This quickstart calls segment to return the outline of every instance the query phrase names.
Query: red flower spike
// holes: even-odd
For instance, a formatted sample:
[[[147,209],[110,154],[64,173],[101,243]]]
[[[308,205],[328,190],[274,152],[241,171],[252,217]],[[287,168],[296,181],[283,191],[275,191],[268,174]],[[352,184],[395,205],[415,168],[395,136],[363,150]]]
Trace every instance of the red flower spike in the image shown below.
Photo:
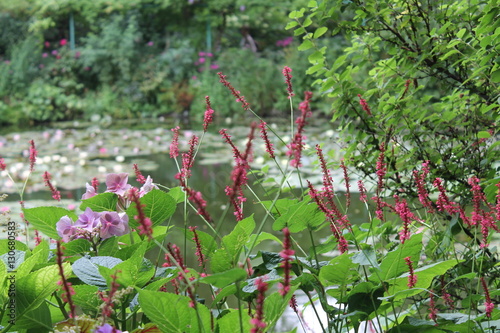
[[[266,151],[270,156],[273,159],[275,159],[273,144],[270,142],[267,131],[267,124],[262,119],[259,125],[261,135],[260,135],[263,140],[264,140],[266,147]]]
[[[139,169],[137,164],[133,164],[133,168],[137,178],[136,179],[139,183],[144,184],[146,182],[146,178],[144,177]]]
[[[38,153],[35,146],[34,140],[31,140],[29,141],[30,145],[29,153],[30,167],[30,172],[34,171],[34,166],[36,162],[36,158]]]
[[[250,333],[256,333],[265,332],[266,324],[264,321],[264,311],[263,313],[264,307],[265,293],[268,288],[268,284],[260,278],[257,278],[254,283],[257,288],[258,294],[256,302],[256,311],[255,316],[250,320],[252,327]]]
[[[192,239],[195,243],[196,247],[196,251],[195,253],[198,258],[199,266],[203,267],[204,266],[205,258],[202,251],[202,247],[197,233],[196,231],[196,227],[191,226],[190,228],[189,226],[189,230],[193,232],[193,237]]]
[[[406,265],[407,265],[409,270],[408,283],[408,288],[412,288],[416,285],[417,281],[417,277],[414,270],[412,260],[411,262],[411,257],[406,257],[404,258]]]
[[[360,201],[366,203],[367,201],[367,191],[362,181],[360,180],[356,183],[358,183],[358,187],[360,196]]]
[[[178,126],[170,130],[173,132],[173,136],[172,141],[170,145],[170,151],[169,153],[171,158],[175,158],[179,155],[179,151],[178,144],[179,146],[178,140],[180,127]]]
[[[291,261],[293,260],[293,256],[295,252],[291,247],[291,237],[288,227],[286,227],[282,230],[284,236],[283,249],[280,253],[280,255],[283,259],[281,266],[284,271],[284,281],[279,284],[279,293],[284,297],[290,290],[290,273],[292,266]]]
[[[230,90],[233,96],[236,97],[236,102],[242,103],[241,104],[244,110],[246,110],[250,109],[250,104],[246,101],[244,96],[242,95],[241,95],[240,91],[237,91],[226,78],[226,77],[228,77],[221,72],[216,73],[218,74],[221,83]]]
[[[139,228],[138,226],[139,234],[148,236],[149,240],[152,240],[152,233],[153,235],[152,224],[150,218],[146,217],[143,209],[145,205],[141,204],[139,197],[139,190],[136,188],[132,188],[129,190],[130,200],[135,203],[137,211],[137,215],[133,217],[140,223]]]
[[[207,96],[205,97],[206,103],[206,108],[204,116],[203,125],[204,132],[206,132],[208,128],[208,126],[212,123],[213,119],[213,115],[214,111],[211,106],[210,99],[209,101],[209,96]]]
[[[60,239],[57,242],[56,260],[59,270],[59,274],[61,279],[58,283],[63,289],[61,296],[63,301],[69,305],[70,309],[70,318],[75,318],[75,310],[76,308],[71,296],[75,294],[75,292],[70,282],[68,282],[66,278],[64,273],[63,262],[64,257],[62,252],[64,248],[61,244]]]
[[[296,119],[297,128],[296,132],[292,141],[288,146],[289,149],[286,154],[288,156],[294,156],[290,162],[291,167],[301,167],[301,156],[304,145],[303,140],[304,142],[305,137],[303,134],[304,128],[307,123],[305,119],[311,116],[310,101],[312,98],[312,92],[306,90],[304,100],[299,105],[299,110],[301,111],[301,115]]]
[[[283,74],[285,78],[285,82],[287,86],[288,98],[291,99],[291,97],[295,96],[294,92],[293,91],[291,80],[292,76],[291,74],[292,70],[290,67],[286,66],[285,66],[282,71],[282,75]]]
[[[344,162],[343,158],[341,161],[341,165],[340,165],[343,171],[344,179],[346,190],[346,207],[347,209],[350,205],[351,198],[350,191],[350,186],[348,173],[347,168],[344,163]]]
[[[495,306],[491,299],[488,287],[484,277],[481,277],[480,279],[485,295],[485,312],[487,317],[490,318],[491,318],[491,313],[492,313]]]
[[[372,116],[371,110],[370,109],[365,99],[364,100],[360,94],[357,95],[360,100],[359,103],[362,107],[363,110],[370,116]]]
[[[61,199],[61,196],[59,191],[55,188],[51,182],[51,176],[49,172],[47,171],[45,171],[42,177],[44,177],[43,178],[45,185],[45,186],[49,187],[49,188],[52,193],[52,198],[58,201],[62,200]]]

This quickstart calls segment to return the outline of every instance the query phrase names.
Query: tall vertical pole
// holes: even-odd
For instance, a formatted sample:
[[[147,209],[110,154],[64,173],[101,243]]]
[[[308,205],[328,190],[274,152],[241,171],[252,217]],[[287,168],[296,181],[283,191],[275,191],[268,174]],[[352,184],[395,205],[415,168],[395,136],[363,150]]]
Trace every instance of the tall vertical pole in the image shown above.
[[[69,33],[70,45],[70,49],[73,50],[75,49],[75,32],[74,19],[73,12],[70,12],[69,21]]]

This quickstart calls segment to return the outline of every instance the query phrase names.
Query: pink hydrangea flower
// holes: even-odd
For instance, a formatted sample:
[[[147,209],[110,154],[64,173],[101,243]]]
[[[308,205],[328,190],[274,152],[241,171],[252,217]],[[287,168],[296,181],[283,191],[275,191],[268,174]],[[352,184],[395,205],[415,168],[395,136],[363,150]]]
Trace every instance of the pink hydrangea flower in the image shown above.
[[[142,187],[140,188],[139,193],[139,197],[141,197],[148,193],[154,189],[158,189],[158,188],[153,182],[152,178],[149,175],[146,179],[146,180]]]
[[[75,235],[76,231],[73,227],[73,221],[67,216],[63,216],[56,224],[56,229],[58,233],[58,235],[63,238],[61,239],[65,242],[69,242],[74,235]]]
[[[74,225],[75,228],[85,230],[91,232],[100,225],[100,213],[96,212],[94,212],[91,208],[87,207],[83,214],[80,215]]]
[[[84,200],[84,199],[88,199],[96,195],[97,194],[95,188],[91,185],[88,183],[86,183],[86,192],[83,194],[81,199]]]
[[[126,173],[112,173],[107,175],[106,180],[107,189],[106,192],[110,192],[115,193],[120,196],[124,196],[124,195],[131,187],[132,186],[128,184],[128,174]]]
[[[100,222],[101,226],[100,231],[100,238],[105,239],[115,236],[121,236],[128,233],[130,231],[128,223],[128,216],[124,213],[122,217],[121,215],[115,212],[102,212],[100,216]]]

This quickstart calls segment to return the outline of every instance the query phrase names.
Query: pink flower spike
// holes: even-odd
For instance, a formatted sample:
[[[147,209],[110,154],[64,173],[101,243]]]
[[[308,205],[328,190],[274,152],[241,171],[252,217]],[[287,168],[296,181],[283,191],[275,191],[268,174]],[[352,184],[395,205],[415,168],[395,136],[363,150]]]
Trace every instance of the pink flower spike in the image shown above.
[[[358,98],[361,100],[359,102],[362,107],[363,110],[370,116],[372,115],[371,111],[365,99],[364,100],[360,94],[358,94]]]
[[[263,313],[264,308],[265,294],[268,288],[268,284],[261,278],[257,278],[254,283],[257,289],[258,293],[256,304],[256,312],[254,316],[250,322],[252,326],[250,333],[256,333],[265,332],[266,324],[264,321],[264,311]]]
[[[180,127],[178,126],[170,130],[173,132],[173,136],[172,141],[170,145],[170,153],[169,153],[171,158],[176,158],[179,154],[178,140]]]
[[[250,105],[241,94],[241,93],[234,88],[228,80],[227,82],[226,76],[221,72],[216,73],[218,74],[221,83],[230,90],[233,96],[236,97],[236,102],[240,102],[241,103],[244,110],[248,110],[250,107]]]
[[[36,162],[36,158],[38,153],[35,146],[34,140],[31,140],[29,141],[30,145],[29,153],[30,167],[30,171],[31,173],[34,169],[34,166]]]
[[[284,297],[290,290],[290,272],[292,267],[291,260],[293,260],[293,256],[295,252],[291,247],[291,236],[288,227],[283,228],[284,241],[283,244],[283,249],[280,253],[280,255],[283,259],[281,266],[284,271],[284,278],[283,282],[279,284],[279,293]]]
[[[311,116],[310,101],[312,98],[312,92],[306,90],[304,99],[299,105],[299,110],[301,111],[301,115],[296,119],[297,128],[296,132],[292,141],[288,146],[289,149],[286,154],[288,156],[293,156],[292,160],[290,161],[290,165],[297,168],[301,166],[301,157],[302,151],[304,147],[304,142],[305,137],[303,133],[304,128],[307,123],[306,118]]]
[[[52,193],[52,198],[58,201],[62,200],[61,199],[61,196],[59,191],[56,190],[56,189],[51,182],[51,176],[49,172],[45,171],[43,175],[43,181],[44,179],[45,186],[49,187],[49,188]]]
[[[416,285],[417,281],[417,277],[414,270],[412,260],[411,262],[411,257],[406,257],[404,258],[406,265],[407,265],[409,270],[408,281],[408,288],[412,288]]]
[[[138,189],[132,187],[129,192],[130,194],[130,200],[135,203],[137,211],[137,215],[134,217],[140,225],[138,226],[139,234],[147,236],[151,241],[153,238],[152,236],[153,232],[152,227],[152,222],[149,218],[145,216],[144,209],[144,205],[140,201],[139,196]]]
[[[97,192],[99,184],[99,182],[97,178],[95,176],[92,180],[91,184],[95,191],[96,192]]]
[[[139,169],[137,164],[133,164],[133,168],[135,172],[137,179],[136,179],[139,183],[144,184],[146,181],[145,177],[144,177]]]
[[[6,165],[4,159],[5,158],[0,158],[0,171],[4,171],[6,169]]]
[[[260,135],[263,140],[264,140],[266,148],[266,152],[269,154],[272,159],[275,159],[273,145],[270,141],[267,131],[267,124],[261,119],[259,126],[261,135]]]
[[[196,251],[195,253],[198,258],[199,266],[203,267],[204,266],[205,258],[202,251],[202,248],[200,240],[196,231],[196,227],[191,226],[189,229],[193,234],[193,238],[192,239],[195,243],[196,247]]]
[[[359,180],[358,182],[358,186],[360,197],[360,201],[366,203],[367,201],[367,192],[365,187],[362,181],[363,180]]]
[[[205,97],[206,103],[206,111],[205,111],[203,124],[204,132],[206,132],[208,128],[208,126],[212,123],[214,110],[212,109],[210,101],[209,96],[207,96]]]
[[[282,75],[283,74],[285,78],[285,82],[287,86],[288,97],[289,99],[295,95],[293,91],[291,80],[292,76],[291,74],[292,70],[290,67],[286,66],[285,66],[282,71]]]

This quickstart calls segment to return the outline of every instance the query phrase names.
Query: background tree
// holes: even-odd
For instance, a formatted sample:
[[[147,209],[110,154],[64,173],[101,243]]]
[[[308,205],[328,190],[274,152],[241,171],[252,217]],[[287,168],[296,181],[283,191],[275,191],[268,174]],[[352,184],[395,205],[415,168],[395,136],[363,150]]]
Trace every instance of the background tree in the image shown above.
[[[375,178],[376,160],[383,145],[388,162],[388,175],[392,183],[387,187],[416,197],[416,191],[411,172],[424,161],[429,160],[432,177],[442,177],[453,194],[468,192],[467,180],[474,175],[480,178],[491,199],[495,196],[495,184],[499,182],[498,163],[500,153],[498,137],[500,65],[500,11],[497,1],[417,1],[411,0],[369,1],[310,1],[307,8],[292,12],[287,28],[295,30],[295,35],[302,36],[303,41],[299,49],[316,51],[308,58],[311,64],[308,73],[315,76],[322,92],[335,100],[332,105],[333,121],[337,121],[347,140],[346,157],[362,174]],[[341,45],[345,44],[341,52],[332,52],[321,44],[323,40],[333,38]]]

